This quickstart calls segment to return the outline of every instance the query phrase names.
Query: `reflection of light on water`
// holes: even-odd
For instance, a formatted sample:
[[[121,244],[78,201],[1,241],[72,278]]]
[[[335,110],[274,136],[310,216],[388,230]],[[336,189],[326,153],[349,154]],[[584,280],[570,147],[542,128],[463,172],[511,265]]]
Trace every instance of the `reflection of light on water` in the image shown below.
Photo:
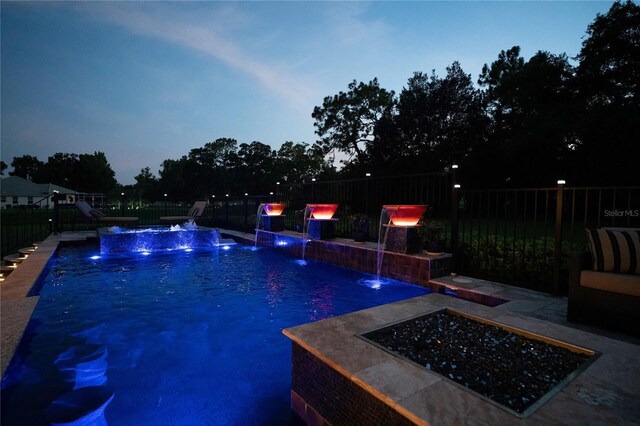
[[[141,253],[143,256],[147,256],[151,254],[149,253],[151,252],[145,251]]]
[[[375,279],[365,279],[359,280],[359,283],[368,287],[372,289],[378,290],[379,289],[383,286],[389,284],[389,281],[384,279],[379,279],[373,278]]]
[[[90,259],[93,260],[97,260],[101,258],[101,256],[97,255],[93,255],[95,256],[91,256]]]
[[[191,248],[187,248],[183,251],[188,252],[190,252],[194,250]]]
[[[276,245],[279,246],[287,246],[288,244],[288,242],[284,240],[278,240],[277,242],[276,240]]]
[[[221,249],[225,250],[229,250],[230,248],[230,246],[226,245],[221,247],[223,248]]]
[[[293,263],[295,263],[301,266],[305,266],[307,265],[307,261],[303,259],[297,259],[293,261],[295,262]]]

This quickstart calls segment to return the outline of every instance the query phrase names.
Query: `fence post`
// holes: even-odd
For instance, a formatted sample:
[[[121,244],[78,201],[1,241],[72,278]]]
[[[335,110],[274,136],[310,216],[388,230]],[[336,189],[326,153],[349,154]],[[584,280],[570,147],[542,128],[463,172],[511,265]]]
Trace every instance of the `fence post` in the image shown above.
[[[244,204],[244,228],[243,232],[247,232],[248,228],[248,193],[245,193]]]
[[[557,180],[556,201],[555,230],[554,258],[553,275],[553,290],[554,294],[559,295],[560,293],[560,274],[562,251],[562,224],[563,202],[563,193],[565,182],[564,180]]]
[[[450,243],[453,256],[450,273],[457,273],[460,265],[458,249],[459,237],[458,233],[459,231],[458,215],[459,201],[459,192],[460,186],[457,181],[457,175],[458,165],[455,164],[451,166],[451,183],[452,187],[451,200],[451,211],[450,215],[451,223],[451,230]]]
[[[450,272],[455,273],[459,271],[460,264],[459,253],[459,217],[458,213],[459,207],[459,194],[460,184],[454,184],[453,187],[452,197],[451,230],[451,247],[453,259]]]
[[[229,194],[225,194],[225,202],[226,200],[225,209],[225,227],[229,228]]]
[[[121,194],[121,201],[120,199],[121,205],[121,216],[124,217],[125,215],[126,206],[125,205],[125,194],[123,191]]]
[[[58,234],[59,232],[59,198],[58,191],[54,191],[54,193],[52,197],[54,206],[53,230],[54,234]]]

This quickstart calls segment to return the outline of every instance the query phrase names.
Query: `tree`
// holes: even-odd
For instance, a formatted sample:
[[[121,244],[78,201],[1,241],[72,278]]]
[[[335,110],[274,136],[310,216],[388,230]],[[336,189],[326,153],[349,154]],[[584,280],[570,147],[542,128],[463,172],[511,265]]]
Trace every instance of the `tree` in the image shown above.
[[[570,179],[571,159],[576,146],[575,129],[575,111],[573,91],[573,70],[565,54],[557,55],[539,50],[528,62],[519,56],[519,46],[514,47],[499,54],[498,59],[489,67],[485,65],[478,83],[484,87],[489,115],[492,119],[491,131],[486,145],[475,153],[469,172],[475,174],[483,184],[503,184],[508,181],[511,185],[547,185],[560,178]]]
[[[108,194],[112,192],[117,187],[117,182],[115,178],[115,173],[112,168],[103,152],[95,152],[92,154],[79,154],[74,177],[79,180],[72,183],[74,188],[79,191],[90,193],[94,192]]]
[[[16,176],[31,180],[29,181],[39,180],[43,172],[44,163],[36,158],[38,157],[28,155],[24,155],[20,157],[14,157],[11,166],[15,169],[8,174],[11,176]]]
[[[159,199],[159,180],[154,176],[149,167],[144,167],[146,168],[141,169],[140,173],[134,178],[136,182],[134,190],[138,195],[140,197],[147,200],[155,200]]]
[[[0,176],[4,176],[4,173],[8,166],[7,165],[4,161],[0,161]]]
[[[419,158],[417,162],[420,166],[420,171],[441,171],[452,164],[461,164],[472,150],[483,141],[486,132],[487,122],[483,108],[482,99],[478,90],[474,88],[470,75],[465,74],[457,61],[447,68],[447,75],[443,78],[437,77],[434,71],[430,77],[420,72],[415,73],[401,93],[398,102],[398,114],[396,118],[399,134],[404,146],[397,147],[405,158]]]
[[[160,173],[160,192],[169,194],[168,198],[174,201],[182,201],[191,202],[197,199],[205,199],[214,194],[231,193],[238,193],[244,191],[243,184],[235,178],[238,163],[237,150],[237,140],[229,138],[220,138],[212,142],[207,143],[203,147],[190,150],[189,154],[177,160],[167,159],[162,163]]]
[[[587,29],[587,37],[577,58],[580,62],[577,68],[578,96],[580,102],[579,141],[579,160],[582,166],[582,180],[602,184],[626,185],[639,183],[638,162],[640,155],[640,65],[640,6],[631,1],[614,3],[606,14],[597,16]]]
[[[388,91],[380,87],[376,77],[367,84],[355,80],[348,85],[349,92],[340,92],[336,95],[325,97],[322,107],[316,106],[313,111],[312,116],[315,120],[316,134],[321,138],[320,142],[326,153],[338,151],[348,155],[348,162],[353,160],[362,163],[366,161],[366,152],[368,145],[372,143],[377,122],[385,113],[394,108],[395,103],[393,91]]]
[[[283,143],[277,153],[274,165],[276,179],[291,183],[309,181],[314,177],[324,179],[332,178],[335,171],[325,160],[324,150],[320,145],[316,144],[310,146],[306,143],[295,143],[291,141]]]
[[[278,179],[273,173],[276,153],[270,146],[254,140],[251,144],[241,143],[238,152],[238,173],[239,181],[244,183],[245,187],[244,190],[252,194],[258,194],[268,192],[268,188],[273,187]]]

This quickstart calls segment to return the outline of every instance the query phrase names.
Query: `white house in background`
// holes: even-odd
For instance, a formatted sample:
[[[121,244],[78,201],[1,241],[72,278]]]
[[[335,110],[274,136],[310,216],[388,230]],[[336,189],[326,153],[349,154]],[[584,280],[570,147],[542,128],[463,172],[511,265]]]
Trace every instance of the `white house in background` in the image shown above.
[[[0,179],[0,209],[13,208],[32,205],[35,203],[36,208],[53,208],[53,202],[50,196],[56,191],[67,196],[61,202],[72,203],[86,195],[54,184],[36,184],[24,178],[15,176]]]

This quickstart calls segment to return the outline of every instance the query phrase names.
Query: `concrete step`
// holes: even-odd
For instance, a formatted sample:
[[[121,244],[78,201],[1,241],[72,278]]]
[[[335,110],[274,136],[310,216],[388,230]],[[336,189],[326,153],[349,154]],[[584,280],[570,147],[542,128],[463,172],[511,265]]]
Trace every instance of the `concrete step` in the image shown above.
[[[11,272],[15,270],[16,268],[11,266],[5,265],[1,265],[0,268],[0,274],[4,277],[8,276]]]
[[[8,263],[15,264],[19,264],[27,258],[18,254],[11,254],[13,255],[8,255],[3,258],[4,261]]]
[[[34,247],[25,247],[27,248],[22,248],[18,250],[19,253],[24,256],[27,256],[35,251],[36,248]]]
[[[36,248],[43,242],[41,241],[35,241],[37,242],[33,242],[32,245],[35,249]]]

